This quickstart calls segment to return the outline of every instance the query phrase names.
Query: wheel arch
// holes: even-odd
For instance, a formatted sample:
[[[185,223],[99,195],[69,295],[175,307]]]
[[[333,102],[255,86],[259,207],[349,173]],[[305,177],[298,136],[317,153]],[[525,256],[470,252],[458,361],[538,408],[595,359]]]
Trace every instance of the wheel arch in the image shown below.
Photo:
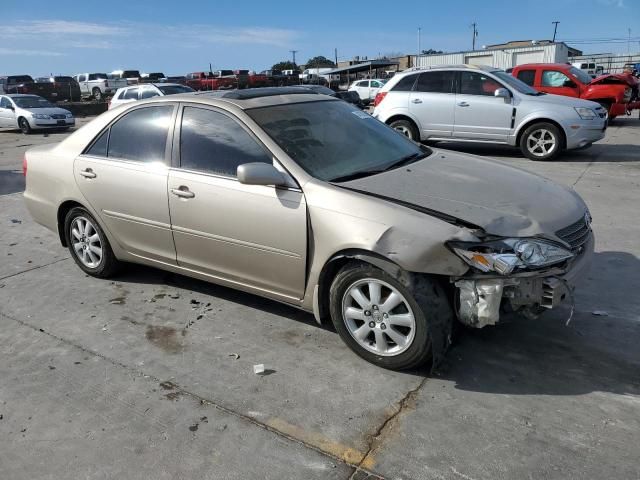
[[[562,140],[562,148],[566,148],[567,137],[567,133],[561,124],[555,120],[548,118],[541,117],[528,120],[520,126],[517,132],[516,139],[516,146],[520,145],[521,138],[524,131],[532,125],[536,123],[548,123],[552,124],[558,128],[562,135],[561,142]]]
[[[421,135],[421,129],[419,124],[416,119],[405,113],[397,113],[399,114],[394,114],[387,118],[384,123],[388,125],[397,120],[405,120],[411,122],[415,127],[418,133]]]
[[[64,226],[66,217],[68,213],[72,208],[79,207],[86,208],[85,206],[78,202],[74,200],[66,200],[58,207],[57,214],[57,228],[60,241],[63,247],[67,247],[67,244]]]

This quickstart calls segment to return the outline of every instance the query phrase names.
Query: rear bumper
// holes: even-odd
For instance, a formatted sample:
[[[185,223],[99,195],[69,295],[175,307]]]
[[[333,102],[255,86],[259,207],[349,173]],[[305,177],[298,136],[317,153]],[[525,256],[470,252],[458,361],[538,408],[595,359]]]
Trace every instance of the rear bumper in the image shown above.
[[[572,297],[576,281],[584,275],[590,266],[592,260],[595,241],[592,233],[581,253],[573,261],[566,270],[544,271],[537,275],[487,278],[483,277],[452,279],[456,288],[456,312],[459,320],[467,326],[478,328],[499,323],[501,311],[519,312],[529,317],[535,316],[547,309],[553,309]]]

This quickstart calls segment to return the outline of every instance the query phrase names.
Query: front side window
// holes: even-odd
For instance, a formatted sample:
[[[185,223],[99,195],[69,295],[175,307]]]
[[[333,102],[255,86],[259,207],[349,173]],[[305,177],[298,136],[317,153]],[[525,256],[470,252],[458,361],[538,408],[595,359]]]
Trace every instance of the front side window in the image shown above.
[[[94,156],[103,157],[107,157],[108,142],[109,134],[109,129],[106,129],[86,152],[86,154]]]
[[[526,84],[530,86],[534,86],[535,76],[535,70],[520,70],[517,74],[517,78]]]
[[[101,73],[97,73],[95,74],[89,74],[89,80],[105,80],[108,78],[107,74]]]
[[[237,173],[237,167],[242,164],[255,162],[272,163],[272,156],[236,121],[224,114],[211,110],[193,107],[185,107],[183,113],[180,143],[180,163],[182,168],[227,176],[235,177]]]
[[[571,82],[568,76],[561,72],[548,70],[544,70],[542,73],[542,77],[541,82],[542,86],[551,87],[561,87],[565,86],[566,82]]]
[[[10,106],[10,103],[7,97],[0,97],[0,108],[5,109],[9,106]]]
[[[455,73],[450,71],[436,71],[432,72],[424,72],[420,74],[415,89],[416,91],[438,93],[452,93],[453,89]]]
[[[174,106],[155,106],[136,109],[123,116],[112,125],[110,131],[108,149],[108,157],[143,162],[164,162],[168,131]]]
[[[376,88],[380,88],[382,87],[382,83],[381,85],[380,83],[376,81],[372,81],[371,84],[372,87]]]
[[[418,76],[418,74],[411,74],[413,75],[408,75],[401,78],[396,85],[391,88],[392,91],[412,91],[413,87]]]
[[[460,93],[470,95],[494,96],[495,89],[502,88],[502,85],[492,78],[482,73],[463,71],[460,74]]]
[[[146,88],[141,91],[140,98],[143,99],[155,97],[161,95],[155,89],[151,88]]]

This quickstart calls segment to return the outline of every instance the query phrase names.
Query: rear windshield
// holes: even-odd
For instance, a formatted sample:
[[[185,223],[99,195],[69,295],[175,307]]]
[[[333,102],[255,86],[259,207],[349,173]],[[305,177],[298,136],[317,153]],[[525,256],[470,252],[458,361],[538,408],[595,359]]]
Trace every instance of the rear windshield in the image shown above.
[[[155,85],[164,95],[168,95],[193,92],[195,91],[193,89],[187,86],[177,85]]]
[[[289,104],[245,110],[286,153],[312,176],[325,181],[329,181],[351,176],[361,172],[373,172],[382,170],[408,156],[423,155],[424,151],[417,145],[366,113],[345,102],[338,100]]]
[[[13,97],[13,101],[18,107],[27,109],[36,108],[42,108],[55,107],[50,102],[43,98],[38,96],[32,95],[34,96],[29,96]]]
[[[571,67],[570,69],[569,67],[569,72],[582,83],[585,84],[589,84],[593,80],[591,76],[585,72],[577,68],[573,67]]]

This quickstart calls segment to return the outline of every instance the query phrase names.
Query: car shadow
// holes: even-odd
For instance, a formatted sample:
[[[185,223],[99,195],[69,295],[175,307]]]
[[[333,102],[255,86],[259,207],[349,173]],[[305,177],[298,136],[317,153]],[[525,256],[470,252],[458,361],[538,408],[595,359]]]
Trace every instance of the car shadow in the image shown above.
[[[21,171],[11,170],[0,170],[0,195],[4,195],[11,194],[24,191],[25,187],[25,179]]]
[[[574,314],[570,324],[565,325],[571,310],[568,305],[546,313],[536,320],[529,320],[518,316],[496,326],[478,330],[462,328],[443,362],[432,374],[425,368],[396,373],[400,375],[430,376],[452,381],[457,389],[486,393],[510,395],[579,395],[596,391],[604,391],[622,394],[640,395],[640,354],[638,348],[640,341],[640,317],[636,312],[640,311],[640,260],[634,255],[622,252],[595,253],[591,277],[584,278],[579,286]],[[165,272],[149,267],[130,265],[118,277],[118,282],[129,283],[167,285],[191,291],[280,316],[293,321],[335,332],[330,321],[320,327],[311,314],[271,300],[184,276]],[[621,309],[616,310],[616,306],[625,297],[629,302]],[[616,292],[616,296],[610,298],[601,292]]]

